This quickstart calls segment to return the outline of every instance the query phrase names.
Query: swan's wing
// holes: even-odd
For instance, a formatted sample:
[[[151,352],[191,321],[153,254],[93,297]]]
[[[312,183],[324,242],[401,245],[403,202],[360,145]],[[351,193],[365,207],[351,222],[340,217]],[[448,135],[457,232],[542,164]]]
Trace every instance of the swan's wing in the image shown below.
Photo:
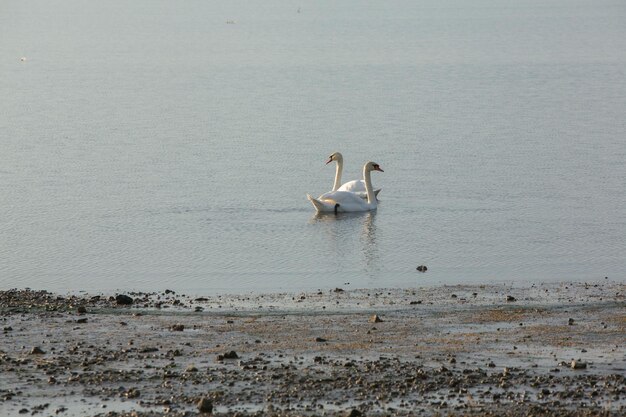
[[[338,189],[337,191],[344,191],[358,193],[366,193],[366,191],[365,184],[363,180],[353,180],[348,182],[347,182],[342,185]]]
[[[326,198],[321,201],[333,203],[340,205],[337,209],[338,212],[355,212],[372,210],[374,206],[367,203],[368,202],[355,193],[344,191],[336,191],[334,192],[325,194]]]
[[[356,191],[352,193],[354,194],[361,198],[366,200],[367,198],[367,192],[365,191]],[[375,196],[376,198],[381,190],[382,189],[377,189],[375,190],[374,191]],[[327,193],[322,196],[326,196]]]
[[[326,193],[316,199],[309,195],[306,195],[318,212],[356,212],[367,211],[376,209],[376,202],[370,204],[365,200],[354,193],[345,191],[335,191]]]
[[[346,191],[335,191],[331,192],[328,192],[321,195],[318,199],[319,200],[327,201],[331,201],[335,203],[344,204],[354,201],[358,201],[360,198],[354,193]]]
[[[351,192],[357,194],[360,198],[367,199],[367,192],[365,186],[364,180],[355,180],[344,183],[337,191],[344,191]],[[374,191],[376,198],[381,190],[382,189],[376,189]]]
[[[329,191],[331,192],[327,192],[321,195],[316,199],[320,200],[332,200],[335,192],[337,191]]]

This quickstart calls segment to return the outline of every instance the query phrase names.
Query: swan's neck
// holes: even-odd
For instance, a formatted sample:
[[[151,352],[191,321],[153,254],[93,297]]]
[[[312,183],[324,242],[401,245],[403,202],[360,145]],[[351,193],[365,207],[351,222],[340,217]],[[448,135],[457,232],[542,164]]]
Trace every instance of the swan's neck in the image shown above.
[[[336,171],[334,183],[332,191],[335,191],[339,189],[341,185],[342,175],[343,165],[343,161],[341,158],[336,161]]]
[[[367,165],[363,170],[363,179],[364,181],[367,194],[367,200],[368,204],[376,204],[377,200],[371,183],[371,171],[367,169]]]

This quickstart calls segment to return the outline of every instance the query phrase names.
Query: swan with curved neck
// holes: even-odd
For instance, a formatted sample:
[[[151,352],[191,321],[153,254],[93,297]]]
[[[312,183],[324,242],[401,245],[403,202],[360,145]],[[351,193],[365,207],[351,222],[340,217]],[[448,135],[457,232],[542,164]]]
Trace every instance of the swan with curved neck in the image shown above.
[[[346,191],[355,193],[359,195],[359,197],[366,199],[367,195],[364,180],[354,180],[347,182],[342,185],[341,184],[343,168],[343,155],[339,152],[335,152],[330,155],[326,165],[332,162],[336,162],[336,171],[332,191],[330,192],[339,191]],[[380,190],[380,188],[374,191],[376,198]]]
[[[369,161],[363,166],[363,180],[365,185],[367,200],[365,200],[354,193],[347,191],[343,191],[339,190],[326,193],[316,199],[309,195],[307,196],[314,206],[317,212],[356,212],[376,210],[378,204],[371,182],[371,171],[377,171],[384,172],[377,163]]]

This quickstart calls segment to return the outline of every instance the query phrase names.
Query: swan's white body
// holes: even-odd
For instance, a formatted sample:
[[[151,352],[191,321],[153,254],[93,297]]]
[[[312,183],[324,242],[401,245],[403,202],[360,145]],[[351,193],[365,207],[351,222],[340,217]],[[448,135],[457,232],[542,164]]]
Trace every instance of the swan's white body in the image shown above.
[[[379,171],[383,172],[379,165],[373,162],[367,162],[363,168],[363,175],[367,198],[365,200],[353,192],[337,190],[326,193],[316,199],[309,195],[307,196],[314,206],[317,212],[354,212],[371,211],[377,209],[377,200],[371,182],[371,171]]]
[[[342,153],[336,152],[331,155],[326,163],[327,164],[334,161],[336,162],[336,172],[332,190],[331,192],[340,191],[353,192],[363,199],[367,199],[367,193],[364,180],[353,180],[340,185],[341,184],[343,168],[343,158]],[[377,196],[381,189],[374,190],[375,196]]]

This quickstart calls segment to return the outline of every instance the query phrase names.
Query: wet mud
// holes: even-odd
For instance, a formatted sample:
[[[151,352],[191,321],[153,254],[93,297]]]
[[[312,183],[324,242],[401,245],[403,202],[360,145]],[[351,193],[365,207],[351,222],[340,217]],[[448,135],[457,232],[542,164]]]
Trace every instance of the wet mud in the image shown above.
[[[452,286],[406,289],[352,290],[345,288],[294,294],[189,296],[168,290],[158,293],[90,294],[64,295],[26,289],[0,291],[0,416],[191,416],[200,415],[249,416],[362,416],[404,415],[433,416],[626,416],[626,285],[602,279],[596,282],[531,285]]]

